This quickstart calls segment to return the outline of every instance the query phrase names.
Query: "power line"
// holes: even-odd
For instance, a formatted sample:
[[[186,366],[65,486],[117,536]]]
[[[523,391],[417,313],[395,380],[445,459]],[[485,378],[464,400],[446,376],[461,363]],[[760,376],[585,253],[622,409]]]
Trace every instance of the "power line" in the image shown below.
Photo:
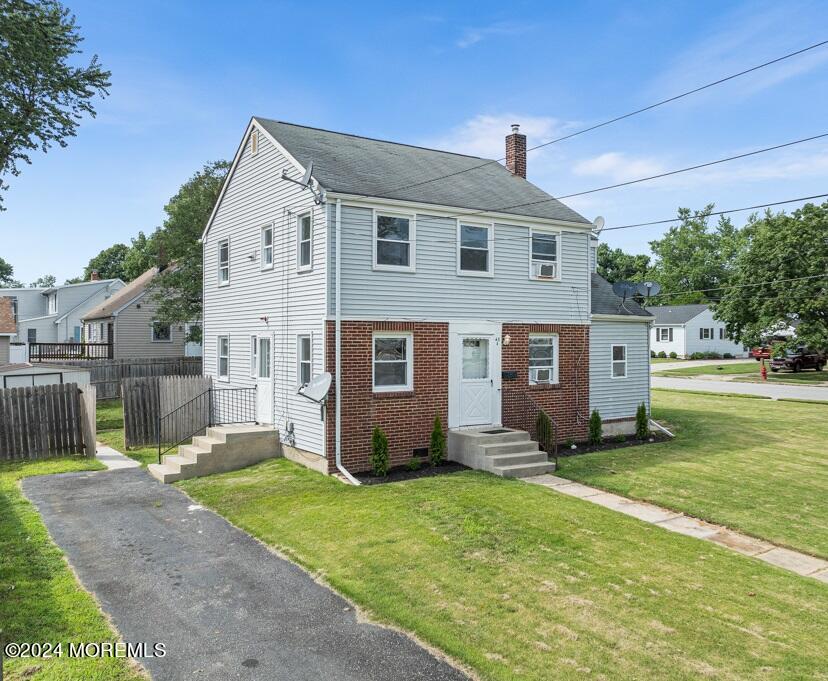
[[[493,212],[500,212],[520,207],[525,207],[568,198],[576,197],[662,178],[723,163],[745,158],[815,140],[828,137],[828,133],[821,134],[755,150],[748,152],[708,162],[632,180],[555,197],[550,197],[540,200],[484,209],[471,212],[462,213],[447,217],[454,217],[461,218]]]
[[[824,274],[814,275],[774,280],[765,282],[760,282],[745,284],[732,285],[706,289],[700,289],[696,290],[662,293],[649,297],[648,300],[668,296],[684,295],[694,293],[708,293],[706,292],[761,286],[768,286],[781,283],[785,283],[797,281],[817,279],[828,279],[828,273]]]
[[[527,153],[595,130],[648,111],[710,88],[756,71],[817,48],[828,44],[828,39],[786,54],[774,59],[679,94],[675,95],[639,109],[626,113],[555,139],[534,146],[527,149]],[[413,188],[459,175],[480,168],[505,161],[505,157],[495,160],[489,160],[474,166],[419,182],[394,188],[386,191],[381,197],[395,192]]]

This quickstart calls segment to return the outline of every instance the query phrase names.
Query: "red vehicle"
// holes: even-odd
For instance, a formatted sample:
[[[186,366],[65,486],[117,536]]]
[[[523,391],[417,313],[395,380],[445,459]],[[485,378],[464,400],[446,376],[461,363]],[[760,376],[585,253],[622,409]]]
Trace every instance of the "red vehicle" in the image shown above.
[[[751,349],[750,355],[758,361],[764,359],[768,360],[771,359],[772,353],[772,349],[766,345],[762,347],[756,347]]]

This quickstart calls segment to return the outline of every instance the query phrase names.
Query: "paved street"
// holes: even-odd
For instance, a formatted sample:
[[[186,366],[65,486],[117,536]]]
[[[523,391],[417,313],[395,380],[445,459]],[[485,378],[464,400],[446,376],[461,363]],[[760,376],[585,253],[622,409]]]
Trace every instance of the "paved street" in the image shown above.
[[[155,681],[192,679],[199,681],[231,679],[365,681],[459,681],[467,677],[400,633],[362,621],[349,603],[221,517],[195,503],[180,490],[154,481],[144,469],[131,469],[31,477],[22,482],[24,493],[36,506],[56,543],[63,549],[84,586],[94,594],[127,643],[165,643],[167,656],[141,659]]]
[[[828,401],[828,387],[788,385],[790,384],[751,383],[717,380],[703,380],[688,378],[676,378],[651,376],[651,386],[655,388],[661,388],[719,393],[757,395],[774,399],[789,398]]]

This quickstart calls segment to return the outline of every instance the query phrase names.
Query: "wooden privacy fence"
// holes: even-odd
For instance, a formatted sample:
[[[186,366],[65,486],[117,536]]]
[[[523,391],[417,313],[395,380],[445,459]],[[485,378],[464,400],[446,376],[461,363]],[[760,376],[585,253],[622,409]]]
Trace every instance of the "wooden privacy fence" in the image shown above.
[[[124,414],[125,444],[128,447],[154,445],[158,443],[157,432],[159,419],[211,389],[212,379],[208,377],[196,376],[157,376],[153,377],[124,379],[122,387]],[[165,423],[166,434],[177,439],[185,439],[208,421],[207,402],[202,415],[191,410],[181,410],[179,417]]]
[[[121,397],[121,386],[124,379],[144,377],[173,376],[201,376],[202,370],[202,360],[198,357],[177,357],[169,358],[121,359],[104,360],[60,361],[61,365],[80,366],[90,371],[90,383],[97,387],[97,399],[109,399]]]
[[[69,383],[6,389],[0,391],[0,460],[31,459],[82,453],[91,456],[95,456],[95,387],[85,386],[81,390],[76,383]]]

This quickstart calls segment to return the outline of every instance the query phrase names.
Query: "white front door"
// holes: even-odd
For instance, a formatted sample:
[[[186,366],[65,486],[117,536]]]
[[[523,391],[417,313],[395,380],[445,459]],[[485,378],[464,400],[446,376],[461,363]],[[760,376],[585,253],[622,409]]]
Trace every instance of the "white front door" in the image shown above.
[[[271,336],[257,338],[256,359],[256,379],[257,421],[261,424],[273,424],[273,368],[272,345]]]
[[[500,365],[500,325],[491,323],[462,323],[450,324],[449,371],[449,428],[483,425],[500,425],[501,419],[500,391],[501,387]]]

